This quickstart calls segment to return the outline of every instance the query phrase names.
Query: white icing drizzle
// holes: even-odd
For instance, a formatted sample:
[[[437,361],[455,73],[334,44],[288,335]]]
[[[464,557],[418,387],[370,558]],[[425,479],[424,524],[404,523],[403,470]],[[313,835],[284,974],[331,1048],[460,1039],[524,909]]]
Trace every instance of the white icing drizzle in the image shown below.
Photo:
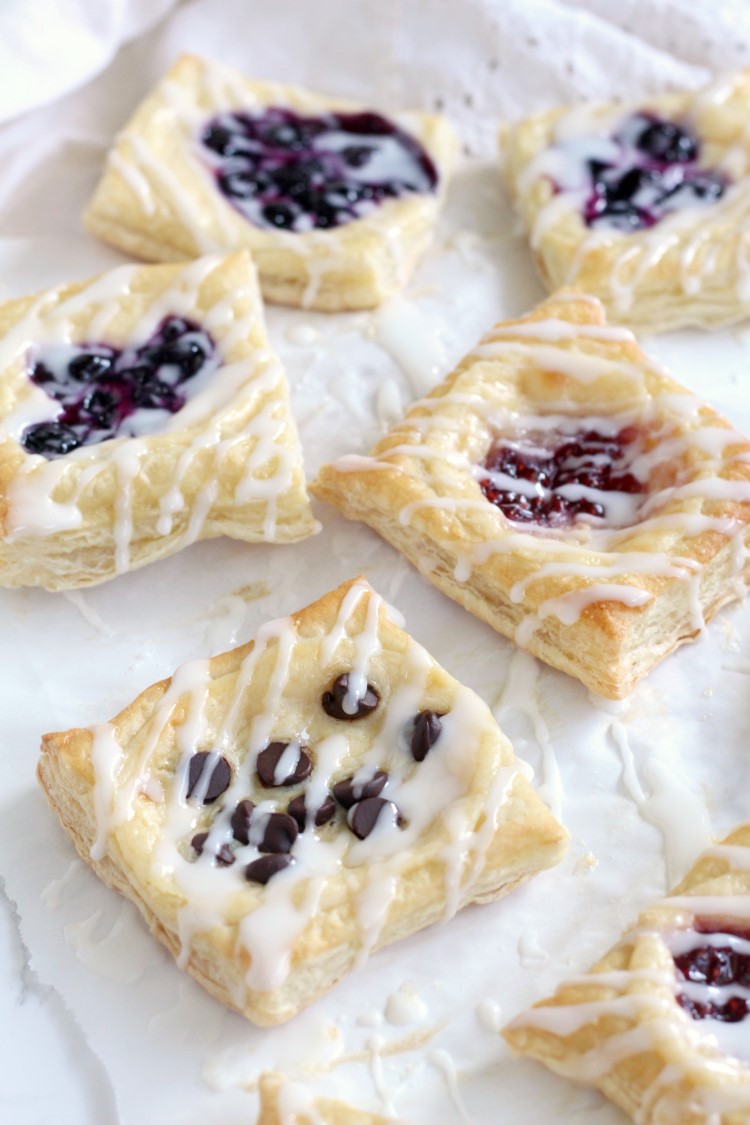
[[[217,333],[218,360],[185,385],[189,398],[182,410],[160,421],[160,430],[188,436],[168,489],[161,498],[157,529],[160,536],[173,533],[176,517],[183,517],[182,537],[187,544],[200,537],[219,488],[215,473],[195,498],[189,514],[182,484],[197,459],[209,451],[218,470],[221,460],[244,443],[253,443],[234,496],[237,504],[262,503],[265,507],[264,538],[275,539],[278,502],[291,485],[300,458],[297,450],[283,440],[289,423],[283,403],[269,403],[256,410],[240,430],[230,422],[234,413],[271,394],[285,378],[278,362],[262,349],[246,359],[220,362],[235,340],[250,336],[254,314],[227,321],[233,307],[228,302],[244,295],[251,309],[253,290],[223,296],[202,316],[198,303],[213,272],[221,268],[222,258],[208,257],[189,264],[151,304],[131,330],[126,344],[144,343],[168,314],[203,319],[207,330]],[[80,502],[99,475],[112,471],[117,481],[112,522],[116,572],[126,571],[130,566],[135,496],[148,438],[122,436],[104,443],[80,447],[51,462],[38,455],[26,456],[8,490],[7,538],[11,541],[81,528]],[[5,368],[19,367],[31,347],[61,347],[70,343],[69,317],[88,313],[87,339],[107,338],[108,328],[128,302],[135,279],[142,267],[122,266],[90,282],[78,293],[53,306],[54,293],[42,296],[0,342],[0,363]],[[19,439],[28,423],[56,417],[60,407],[29,380],[20,389],[16,406],[0,422],[0,437]],[[68,499],[56,499],[68,479],[76,480]]]
[[[381,626],[389,607],[362,579],[346,592],[331,630],[314,640],[299,635],[294,620],[287,617],[264,626],[242,661],[231,689],[209,727],[211,671],[208,661],[195,661],[178,669],[142,731],[137,759],[126,759],[109,724],[94,730],[96,841],[91,854],[101,859],[111,833],[126,829],[140,801],[156,782],[165,790],[162,826],[152,852],[152,877],[167,880],[171,894],[183,899],[177,915],[182,965],[188,961],[194,936],[222,925],[230,913],[237,918],[237,941],[251,956],[243,987],[260,993],[281,987],[286,979],[296,942],[311,923],[330,879],[344,876],[354,892],[362,958],[380,943],[404,868],[416,845],[433,847],[445,864],[451,912],[466,900],[482,871],[500,808],[523,766],[513,760],[497,768],[485,794],[471,792],[478,753],[489,718],[486,708],[469,690],[457,684],[436,745],[421,763],[415,762],[406,742],[413,718],[422,708],[434,664],[426,652],[409,638],[396,683],[386,684],[388,696],[370,746],[358,756],[357,780],[361,783],[378,768],[389,774],[384,796],[395,803],[404,821],[399,828],[383,816],[366,840],[359,840],[344,826],[306,827],[293,846],[294,863],[274,876],[264,888],[245,882],[243,869],[258,856],[264,820],[273,809],[284,809],[294,790],[254,790],[254,756],[274,739],[292,743],[276,768],[277,780],[297,759],[300,744],[310,740],[306,730],[279,729],[285,697],[294,687],[299,646],[317,644],[322,693],[341,671],[342,650],[359,699],[370,682],[377,685]],[[310,746],[314,769],[304,788],[309,807],[318,808],[350,759],[347,723]],[[210,824],[200,802],[221,754],[233,764],[232,779]],[[172,783],[154,763],[154,754],[174,720],[175,707],[182,716],[174,732],[178,755]],[[248,795],[256,802],[248,845],[233,840],[229,814]],[[199,751],[210,755],[188,801],[186,797],[191,758]],[[233,866],[217,867],[208,858],[231,841],[237,858]],[[252,700],[252,718],[247,719],[244,704],[262,662],[263,692]],[[189,842],[202,825],[210,832],[198,860]],[[361,626],[354,628],[354,612],[363,613]],[[246,907],[237,912],[238,896]]]
[[[642,771],[651,792],[646,794],[636,771],[635,759],[626,728],[619,720],[613,719],[608,727],[622,757],[623,767],[622,781],[627,791],[643,818],[661,831],[665,846],[667,873],[670,884],[682,876],[699,852],[709,844],[711,836],[709,815],[704,801],[695,794],[653,753],[643,762]]]
[[[390,436],[394,442],[371,457],[349,455],[334,462],[336,472],[389,471],[409,475],[428,483],[428,493],[404,504],[398,512],[399,523],[409,527],[426,511],[453,514],[467,529],[468,544],[451,562],[454,581],[467,584],[476,568],[484,567],[499,555],[549,554],[551,560],[538,562],[511,588],[510,597],[524,612],[514,634],[518,644],[526,645],[545,618],[554,617],[565,626],[574,626],[588,607],[611,601],[635,612],[653,603],[655,594],[637,578],[672,579],[684,585],[686,609],[693,631],[704,628],[701,564],[688,556],[688,540],[712,531],[729,539],[732,570],[729,587],[740,597],[747,591],[743,575],[747,562],[743,520],[726,515],[717,516],[703,510],[709,503],[750,503],[750,480],[729,478],[733,469],[747,464],[747,440],[734,429],[702,413],[704,405],[696,396],[662,380],[664,373],[644,356],[632,361],[614,356],[609,344],[634,341],[629,330],[601,324],[576,324],[553,314],[539,319],[493,327],[462,366],[506,357],[530,372],[549,372],[590,389],[591,404],[584,413],[577,400],[510,409],[505,385],[487,381],[487,395],[454,390],[418,401]],[[571,499],[582,497],[605,504],[607,517],[584,517],[562,530],[512,523],[480,494],[467,488],[467,480],[489,477],[498,487],[538,496],[539,486],[480,466],[477,434],[494,433],[507,444],[538,445],[542,451],[550,437],[572,435],[585,428],[611,437],[632,426],[638,434],[626,470],[645,485],[644,493],[605,491],[573,483],[560,490]],[[547,598],[534,597],[541,583],[547,578],[575,579],[575,588]],[[497,536],[478,539],[472,513],[482,513],[499,524]],[[563,293],[561,300],[581,300],[601,309],[595,298]],[[664,548],[654,550],[645,535],[663,534]],[[618,387],[616,412],[609,406],[610,386]],[[466,453],[458,445],[463,433],[471,436]],[[600,400],[597,384],[604,385]]]
[[[716,237],[714,223],[724,231],[736,232],[735,287],[738,300],[745,302],[750,298],[750,269],[745,236],[749,227],[750,181],[747,176],[747,140],[750,128],[746,128],[740,140],[711,162],[714,168],[725,171],[733,181],[720,199],[705,203],[695,199],[692,206],[683,206],[665,215],[653,226],[630,234],[611,229],[590,230],[580,238],[565,281],[575,285],[588,261],[600,247],[618,248],[609,281],[610,293],[620,314],[631,309],[640,282],[683,239],[679,255],[679,282],[685,296],[693,296],[715,283],[723,245],[708,246],[709,240]],[[579,106],[557,118],[549,145],[530,160],[518,178],[517,196],[529,222],[532,247],[539,249],[544,236],[552,228],[571,219],[580,224],[584,203],[591,189],[588,179],[580,177],[588,159],[601,150],[602,160],[617,159],[619,148],[609,138],[628,116],[627,107]],[[558,186],[545,203],[531,211],[523,202],[533,197],[534,187],[550,179]],[[721,79],[721,102],[731,97],[737,78],[733,76]],[[696,94],[689,116],[698,122],[705,103],[703,91]],[[727,284],[722,272],[721,285]]]

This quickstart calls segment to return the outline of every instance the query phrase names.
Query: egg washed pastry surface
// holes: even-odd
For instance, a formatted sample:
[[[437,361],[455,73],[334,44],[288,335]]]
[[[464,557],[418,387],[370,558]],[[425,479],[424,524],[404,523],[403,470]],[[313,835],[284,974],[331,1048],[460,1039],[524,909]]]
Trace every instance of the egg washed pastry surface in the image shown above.
[[[667,898],[642,912],[637,924],[591,971],[562,985],[554,996],[515,1018],[503,1033],[515,1051],[540,1060],[559,1074],[598,1088],[642,1125],[744,1125],[750,1118],[750,1045],[746,1021],[750,1007],[750,825],[745,824],[730,834],[722,844],[709,848]]]
[[[337,1099],[317,1097],[306,1087],[300,1083],[285,1081],[279,1074],[266,1074],[261,1077],[259,1086],[260,1108],[257,1125],[409,1125],[401,1119],[361,1110]]]
[[[84,215],[85,226],[95,235],[130,254],[153,261],[179,261],[208,253],[246,248],[257,265],[264,298],[271,301],[331,311],[374,307],[404,283],[430,238],[457,141],[448,123],[438,116],[404,112],[391,120],[357,105],[277,83],[252,81],[220,64],[183,55],[142,104],[114,143],[101,181]]]
[[[715,327],[738,321],[750,314],[750,139],[746,128],[750,104],[750,70],[717,80],[703,90],[665,95],[630,104],[593,104],[550,110],[504,128],[501,137],[504,175],[526,228],[541,278],[551,290],[570,283],[601,297],[613,319],[655,330],[691,325]]]
[[[310,490],[350,518],[365,521],[401,551],[435,586],[533,654],[576,677],[598,694],[618,699],[679,644],[695,637],[720,606],[745,595],[750,504],[750,443],[713,410],[649,361],[627,329],[607,326],[598,300],[574,293],[561,293],[519,320],[498,324],[440,385],[415,405],[366,457],[349,455],[323,468]]]
[[[109,724],[45,736],[38,777],[79,852],[105,881],[131,898],[178,963],[218,998],[260,1025],[284,1022],[327,990],[372,951],[452,914],[467,903],[492,900],[561,858],[567,835],[528,783],[523,767],[482,701],[450,676],[392,620],[382,599],[361,579],[342,586],[293,616],[265,625],[252,643],[212,659],[190,663],[143,693]]]
[[[185,266],[123,266],[85,282],[54,288],[0,305],[0,585],[38,585],[53,590],[93,584],[172,553],[198,539],[224,535],[252,542],[292,542],[317,530],[307,496],[299,440],[290,411],[285,373],[269,347],[254,267],[244,252],[227,258],[205,257]]]

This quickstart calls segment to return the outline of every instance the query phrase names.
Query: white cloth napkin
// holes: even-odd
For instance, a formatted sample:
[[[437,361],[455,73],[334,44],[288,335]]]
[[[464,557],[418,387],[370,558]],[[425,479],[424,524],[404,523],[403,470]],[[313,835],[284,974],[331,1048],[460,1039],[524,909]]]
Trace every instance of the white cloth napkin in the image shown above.
[[[122,45],[158,22],[177,0],[3,0],[0,11],[0,121],[4,121],[53,100],[82,85],[105,68]]]

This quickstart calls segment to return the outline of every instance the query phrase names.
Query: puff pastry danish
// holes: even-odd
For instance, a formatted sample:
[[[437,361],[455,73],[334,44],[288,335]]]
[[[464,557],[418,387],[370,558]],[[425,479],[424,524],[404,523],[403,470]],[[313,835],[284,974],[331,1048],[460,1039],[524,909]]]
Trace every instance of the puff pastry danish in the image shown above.
[[[261,1077],[259,1086],[260,1100],[260,1110],[257,1125],[408,1125],[406,1121],[358,1109],[337,1099],[315,1097],[312,1092],[301,1084],[286,1081],[278,1074],[266,1074]]]
[[[715,327],[741,319],[750,313],[750,140],[745,126],[750,108],[750,70],[718,80],[703,90],[646,98],[633,105],[596,104],[551,110],[504,128],[501,139],[505,177],[528,232],[539,272],[549,289],[572,283],[602,298],[612,318],[658,331],[688,325]]]
[[[275,302],[331,311],[374,307],[403,284],[430,238],[456,144],[452,129],[442,117],[414,113],[388,118],[362,107],[277,83],[251,81],[220,64],[192,56],[182,56],[143,103],[117,139],[83,220],[93,234],[133,255],[155,261],[177,261],[220,250],[249,249],[257,266],[264,298]]]
[[[310,490],[351,518],[365,521],[396,547],[442,591],[538,657],[576,677],[598,694],[618,699],[676,646],[696,636],[718,607],[746,593],[748,522],[750,518],[750,444],[714,411],[655,367],[643,354],[629,330],[607,326],[600,302],[582,294],[561,293],[519,320],[496,325],[454,371],[379,442],[368,457],[349,455],[323,468]]]
[[[361,578],[342,586],[300,612],[262,627],[256,641],[207,661],[195,661],[146,691],[109,724],[44,736],[39,776],[45,792],[80,853],[105,881],[135,901],[151,928],[186,970],[218,998],[262,1026],[286,1021],[332,986],[371,951],[437,921],[469,903],[492,900],[561,858],[567,835],[538,797],[485,704],[448,674],[394,622],[381,598]]]
[[[254,268],[245,252],[226,258],[206,257],[186,266],[124,266],[83,283],[63,286],[0,305],[0,585],[38,585],[52,590],[92,584],[169,554],[197,539],[226,535],[247,541],[289,542],[311,535],[317,528],[307,497],[300,446],[290,410],[285,376],[268,343]]]
[[[722,844],[708,849],[669,896],[643,912],[636,925],[590,972],[561,986],[555,995],[517,1017],[502,1033],[514,1050],[544,1062],[551,1070],[585,1084],[596,1086],[641,1125],[744,1125],[750,1118],[750,1037],[746,1021],[750,1004],[750,823],[732,832]]]

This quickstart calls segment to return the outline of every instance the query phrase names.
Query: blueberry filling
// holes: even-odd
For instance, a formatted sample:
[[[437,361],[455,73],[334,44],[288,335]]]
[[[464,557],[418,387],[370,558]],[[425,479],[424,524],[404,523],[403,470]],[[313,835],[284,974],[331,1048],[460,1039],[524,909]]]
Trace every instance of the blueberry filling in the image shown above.
[[[642,112],[627,117],[610,142],[600,151],[598,142],[591,142],[598,155],[585,159],[584,177],[588,190],[583,206],[583,219],[590,228],[603,225],[627,232],[651,227],[667,215],[679,209],[717,201],[725,193],[731,181],[723,170],[700,167],[698,163],[701,153],[699,140],[687,124],[661,119],[652,113]]]
[[[628,470],[636,451],[638,435],[632,427],[626,427],[613,436],[607,436],[593,430],[570,435],[557,435],[558,445],[549,448],[552,439],[547,434],[537,445],[527,441],[511,444],[501,440],[491,448],[484,463],[487,474],[480,477],[479,484],[486,498],[498,507],[510,521],[527,524],[531,523],[556,528],[572,524],[581,517],[605,520],[609,514],[604,493],[644,494],[647,486]]]
[[[327,113],[317,116],[302,116],[287,108],[272,106],[256,111],[225,112],[205,125],[199,137],[202,150],[212,168],[218,188],[244,216],[257,227],[295,232],[336,227],[366,215],[386,200],[435,191],[439,177],[431,159],[415,138],[388,119],[376,113]]]
[[[750,954],[733,947],[731,938],[739,937],[747,941],[748,934],[728,930],[705,924],[699,927],[699,932],[726,937],[726,945],[715,941],[710,944],[700,945],[681,954],[673,954],[678,978],[678,987],[685,983],[713,988],[712,998],[698,999],[687,991],[677,991],[677,1003],[694,1020],[711,1019],[727,1023],[735,1023],[744,1019],[750,1010],[750,999],[741,995],[730,995],[723,1001],[717,994],[717,989],[734,986],[750,990]]]
[[[187,385],[201,372],[215,365],[216,349],[213,340],[198,324],[181,317],[171,316],[163,320],[155,334],[141,346],[118,349],[101,344],[47,346],[37,350],[30,361],[29,378],[60,408],[56,419],[31,424],[24,429],[20,439],[25,450],[51,459],[60,457],[79,447],[97,444],[118,436],[139,436],[157,430],[168,415],[178,413],[195,389],[195,384]]]

